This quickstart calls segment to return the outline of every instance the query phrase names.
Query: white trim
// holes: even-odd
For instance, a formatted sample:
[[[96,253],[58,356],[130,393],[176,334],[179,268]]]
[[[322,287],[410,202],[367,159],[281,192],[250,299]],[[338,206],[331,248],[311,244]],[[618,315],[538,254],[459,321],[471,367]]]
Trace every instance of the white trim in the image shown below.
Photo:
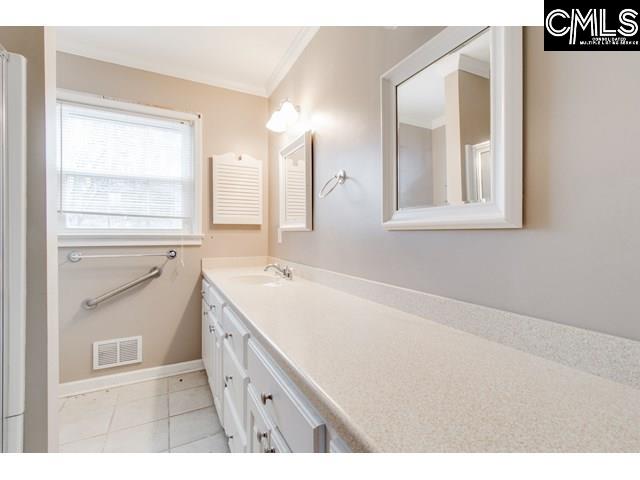
[[[422,208],[396,209],[397,201],[396,174],[396,120],[395,89],[397,85],[484,30],[487,27],[448,27],[387,72],[381,76],[381,111],[383,175],[382,218],[383,227],[388,230],[515,228],[522,228],[522,27],[491,27],[491,138],[494,179],[493,188],[494,201],[487,203],[450,205]]]
[[[121,99],[90,93],[58,88],[57,91],[57,100],[60,101],[119,110],[127,112],[131,112],[177,120],[181,120],[195,122],[201,118],[201,114],[190,112],[185,112],[163,108],[129,100]]]
[[[192,218],[193,228],[193,233],[167,233],[148,231],[138,233],[134,231],[116,232],[110,231],[102,233],[95,230],[75,232],[69,229],[59,228],[58,239],[58,246],[130,246],[139,245],[143,246],[162,245],[201,245],[203,236],[202,213],[203,192],[202,183],[203,176],[202,115],[198,113],[177,111],[126,100],[112,98],[100,95],[63,89],[57,89],[57,101],[99,107],[188,122],[193,123],[193,131],[194,163],[193,167],[194,187],[194,209]]]
[[[164,378],[171,376],[202,370],[204,369],[202,359],[154,367],[109,375],[105,375],[81,380],[63,383],[59,385],[59,394],[61,398],[92,392],[104,389],[117,387],[139,382]]]
[[[58,234],[58,247],[70,247],[131,246],[156,246],[171,245],[197,246],[202,244],[203,235],[199,234],[189,235],[172,234],[160,235],[98,234]]]
[[[271,95],[283,79],[295,63],[306,47],[314,37],[317,32],[319,31],[320,27],[304,27],[299,33],[291,44],[289,48],[279,63],[275,68],[265,86],[266,97]]]

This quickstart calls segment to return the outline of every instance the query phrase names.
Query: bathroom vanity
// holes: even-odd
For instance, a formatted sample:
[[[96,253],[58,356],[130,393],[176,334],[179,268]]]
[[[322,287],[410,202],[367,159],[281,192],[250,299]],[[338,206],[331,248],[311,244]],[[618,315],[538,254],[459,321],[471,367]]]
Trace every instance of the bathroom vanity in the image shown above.
[[[305,278],[295,267],[292,281],[263,270],[270,258],[203,259],[202,353],[216,407],[233,452],[456,451],[476,452],[525,451],[640,451],[640,390],[387,306]]]
[[[255,327],[241,314],[239,308],[205,275],[202,284],[202,356],[219,419],[229,439],[230,452],[276,453],[289,452],[344,452],[349,451],[345,444],[332,430],[307,399],[264,348],[258,336],[251,333]],[[273,281],[273,288],[280,287],[279,280],[266,275],[245,275],[239,280],[249,285],[269,287],[269,283]]]

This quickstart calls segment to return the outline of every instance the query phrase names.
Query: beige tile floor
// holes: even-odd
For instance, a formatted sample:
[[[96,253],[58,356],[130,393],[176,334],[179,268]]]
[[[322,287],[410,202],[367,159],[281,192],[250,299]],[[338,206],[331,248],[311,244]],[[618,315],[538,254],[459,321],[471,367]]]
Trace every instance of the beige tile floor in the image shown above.
[[[148,381],[61,399],[60,406],[60,428],[59,439],[61,452],[127,452],[224,453],[228,452],[227,439],[218,421],[204,370],[162,379]]]

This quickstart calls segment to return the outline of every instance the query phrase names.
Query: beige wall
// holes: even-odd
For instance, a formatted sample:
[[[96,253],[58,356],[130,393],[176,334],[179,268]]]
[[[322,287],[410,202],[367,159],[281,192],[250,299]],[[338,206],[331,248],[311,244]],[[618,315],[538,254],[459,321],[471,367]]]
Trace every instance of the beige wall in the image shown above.
[[[267,99],[66,54],[58,53],[58,87],[104,95],[184,111],[201,113],[203,117],[204,204],[203,209],[205,237],[202,247],[185,247],[178,250],[178,260],[167,263],[162,277],[91,312],[84,311],[80,305],[85,298],[99,294],[140,275],[162,261],[154,259],[84,260],[76,265],[65,262],[69,248],[60,248],[60,340],[61,381],[65,382],[94,376],[191,360],[200,358],[200,292],[199,288],[200,261],[201,257],[256,255],[265,255],[267,251],[267,227],[213,226],[211,220],[210,156],[231,151],[249,154],[267,163],[267,133],[264,127],[267,117]],[[91,351],[92,341],[142,334],[144,362],[140,365],[92,372]],[[161,251],[169,247],[98,249],[82,248],[83,252],[102,251]]]
[[[322,28],[269,100],[272,108],[285,96],[300,104],[304,117],[302,125],[314,128],[314,232],[284,232],[282,245],[276,242],[277,213],[271,210],[270,255],[458,299],[640,340],[637,300],[640,277],[640,220],[637,204],[640,181],[637,141],[640,136],[637,107],[640,103],[640,52],[544,52],[542,28],[526,28],[524,34],[524,229],[512,230],[385,232],[381,226],[381,176],[379,102],[379,76],[434,33],[434,29]],[[322,201],[317,198],[318,187],[339,168],[345,168],[351,179]],[[278,149],[286,140],[286,135],[270,135],[270,160],[275,165]],[[275,169],[270,170],[271,204],[275,204],[276,180]]]
[[[433,178],[434,190],[433,197],[434,205],[439,205],[446,202],[446,127],[443,125],[432,130],[432,150],[433,172]]]
[[[398,204],[400,208],[429,205],[433,204],[434,183],[432,149],[432,129],[425,128],[403,123],[398,123]]]
[[[26,390],[24,436],[24,450],[30,452],[44,452],[57,449],[57,389],[58,383],[57,360],[57,294],[53,280],[57,274],[54,244],[47,245],[47,222],[55,216],[51,209],[55,186],[55,180],[52,187],[49,168],[56,165],[51,155],[55,153],[55,137],[50,126],[55,127],[55,105],[54,101],[55,75],[54,41],[52,29],[40,27],[0,27],[0,43],[9,51],[23,55],[27,60],[27,300],[26,349]],[[48,402],[48,398],[54,398],[55,402]]]
[[[461,123],[460,96],[460,76],[463,72],[456,70],[445,77],[445,123],[446,127],[445,132],[446,144],[446,199],[449,204],[461,204],[463,199],[462,168],[462,156],[460,138]]]

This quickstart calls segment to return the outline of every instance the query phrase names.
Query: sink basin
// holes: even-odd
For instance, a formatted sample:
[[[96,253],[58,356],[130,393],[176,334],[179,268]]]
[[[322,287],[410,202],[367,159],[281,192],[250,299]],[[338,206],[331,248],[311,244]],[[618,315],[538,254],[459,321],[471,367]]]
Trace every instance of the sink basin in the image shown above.
[[[284,282],[282,278],[270,275],[243,275],[239,276],[233,277],[233,279],[243,283],[254,285],[260,285],[268,287],[278,287],[282,286]]]

